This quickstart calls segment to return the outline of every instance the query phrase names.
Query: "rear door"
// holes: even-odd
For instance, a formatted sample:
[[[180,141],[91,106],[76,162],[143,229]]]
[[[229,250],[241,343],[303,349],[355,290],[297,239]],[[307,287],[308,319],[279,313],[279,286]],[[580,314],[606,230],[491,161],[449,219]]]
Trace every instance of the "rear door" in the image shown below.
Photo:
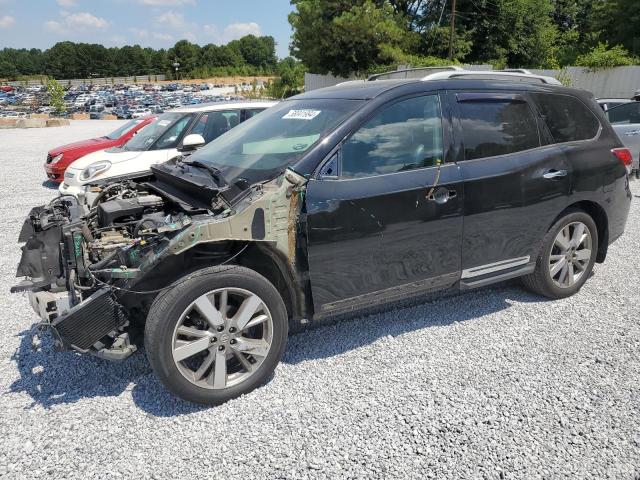
[[[306,191],[308,258],[314,307],[317,315],[385,302],[454,284],[460,277],[460,246],[462,230],[462,202],[463,194],[458,167],[452,163],[443,163],[445,147],[450,136],[448,129],[443,129],[440,95],[432,94],[400,100],[382,107],[342,143],[337,153],[328,160],[318,176],[308,182]]]
[[[570,168],[566,157],[561,150],[553,146],[543,148],[536,112],[525,93],[513,92],[451,92],[448,97],[456,113],[456,140],[459,145],[457,156],[465,189],[462,255],[462,286],[473,287],[520,273],[534,263],[538,240],[546,233],[549,222],[565,201],[570,189]]]
[[[614,107],[608,110],[606,114],[611,124],[623,143],[631,152],[633,156],[633,161],[634,169],[638,169],[640,160],[640,102],[631,102]]]

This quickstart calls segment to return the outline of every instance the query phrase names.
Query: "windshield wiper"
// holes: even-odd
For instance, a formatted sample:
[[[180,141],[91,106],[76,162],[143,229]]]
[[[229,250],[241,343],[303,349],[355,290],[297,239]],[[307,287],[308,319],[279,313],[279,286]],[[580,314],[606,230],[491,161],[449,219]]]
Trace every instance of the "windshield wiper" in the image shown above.
[[[199,161],[185,161],[182,156],[175,159],[184,165],[192,166],[206,170],[218,184],[221,187],[228,185],[228,183],[219,169],[215,167]]]

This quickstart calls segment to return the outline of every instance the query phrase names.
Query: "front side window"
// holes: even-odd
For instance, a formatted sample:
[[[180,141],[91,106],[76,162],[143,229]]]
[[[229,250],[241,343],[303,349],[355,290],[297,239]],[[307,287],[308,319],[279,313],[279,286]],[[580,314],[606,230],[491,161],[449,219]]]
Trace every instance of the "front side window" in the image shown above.
[[[106,138],[111,139],[109,140],[114,140],[118,139],[129,132],[143,121],[142,119],[135,119],[129,121],[119,128],[107,135]]]
[[[470,160],[508,154],[539,147],[540,143],[536,120],[528,104],[524,101],[497,99],[474,100],[458,102],[464,147],[465,159]]]
[[[404,100],[384,108],[358,129],[342,146],[342,177],[354,178],[393,173],[438,165],[443,159],[443,144],[441,111],[439,98],[436,94]]]
[[[188,124],[192,118],[192,114],[174,112],[163,114],[155,120],[144,127],[122,147],[129,151],[144,151],[152,149],[167,148],[173,148],[165,146],[158,147],[159,139],[162,138],[163,145],[177,144],[177,140],[180,134]]]
[[[612,124],[640,124],[640,102],[633,102],[631,103],[623,104],[609,109],[606,113],[609,120]]]
[[[591,139],[595,137],[599,131],[600,125],[598,120],[588,107],[582,103],[579,99],[569,95],[553,94],[533,94],[533,97],[555,143],[561,143]]]
[[[149,150],[158,150],[174,148],[177,146],[182,134],[185,130],[192,119],[192,115],[187,115],[178,120],[166,130],[164,134],[153,145]]]
[[[238,125],[240,116],[240,110],[232,110],[230,111],[216,111],[203,114],[192,128],[190,133],[201,135],[207,144],[224,133]]]

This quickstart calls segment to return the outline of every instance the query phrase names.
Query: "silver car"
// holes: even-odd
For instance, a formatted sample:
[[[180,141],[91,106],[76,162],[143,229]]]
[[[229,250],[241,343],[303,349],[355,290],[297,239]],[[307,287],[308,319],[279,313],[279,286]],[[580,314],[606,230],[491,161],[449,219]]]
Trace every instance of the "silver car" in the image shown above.
[[[633,156],[633,171],[635,172],[636,178],[640,178],[640,105],[640,101],[633,101],[610,108],[605,112],[614,129],[624,144],[631,152]]]

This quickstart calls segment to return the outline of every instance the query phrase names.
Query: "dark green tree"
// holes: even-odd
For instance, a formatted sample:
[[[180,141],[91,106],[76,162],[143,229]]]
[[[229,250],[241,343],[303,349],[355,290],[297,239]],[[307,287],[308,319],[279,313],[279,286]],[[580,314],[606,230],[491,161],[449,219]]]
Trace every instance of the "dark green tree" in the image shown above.
[[[405,17],[395,12],[390,4],[385,2],[381,5],[370,0],[291,0],[296,10],[289,15],[289,20],[294,30],[291,47],[292,54],[299,59],[313,71],[319,73],[331,73],[341,76],[347,76],[355,72],[366,72],[375,65],[392,63],[403,60],[404,52],[411,51],[417,41],[416,33],[406,28]]]

